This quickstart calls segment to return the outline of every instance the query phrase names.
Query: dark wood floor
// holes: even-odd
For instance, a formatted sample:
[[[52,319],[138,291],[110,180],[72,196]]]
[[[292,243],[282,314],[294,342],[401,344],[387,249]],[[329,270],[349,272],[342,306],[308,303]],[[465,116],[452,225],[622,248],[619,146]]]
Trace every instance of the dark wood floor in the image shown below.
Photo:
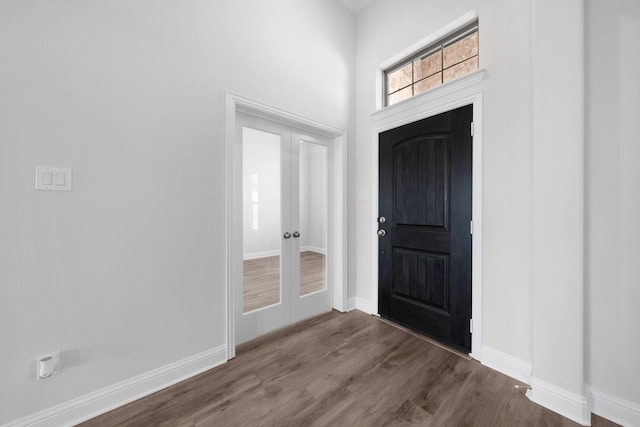
[[[466,359],[374,317],[357,311],[344,314],[334,312],[311,319],[257,339],[238,347],[237,358],[224,365],[87,422],[83,426],[334,426],[572,426],[576,424],[531,402],[513,387],[517,382],[472,360]],[[594,425],[604,427],[612,425],[595,418]]]

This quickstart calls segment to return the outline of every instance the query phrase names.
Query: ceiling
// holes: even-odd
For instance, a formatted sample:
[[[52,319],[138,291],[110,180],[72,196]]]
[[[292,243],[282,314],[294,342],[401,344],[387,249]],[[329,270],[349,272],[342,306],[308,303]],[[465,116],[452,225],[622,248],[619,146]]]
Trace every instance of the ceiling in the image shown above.
[[[372,0],[339,0],[350,9],[357,13],[359,12],[367,6],[371,1]]]

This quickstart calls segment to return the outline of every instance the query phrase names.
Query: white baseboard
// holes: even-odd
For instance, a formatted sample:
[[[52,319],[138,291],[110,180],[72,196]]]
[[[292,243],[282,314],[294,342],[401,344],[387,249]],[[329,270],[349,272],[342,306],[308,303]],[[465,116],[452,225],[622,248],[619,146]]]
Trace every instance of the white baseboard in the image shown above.
[[[526,394],[529,399],[534,402],[582,425],[590,426],[590,411],[587,399],[583,396],[574,393],[549,383],[532,377],[530,380],[531,389]]]
[[[263,258],[268,257],[277,256],[281,255],[279,250],[272,250],[270,251],[266,251],[249,253],[243,254],[243,260],[249,260]]]
[[[532,368],[530,363],[528,362],[487,346],[483,346],[481,353],[481,363],[486,366],[513,378],[523,383],[528,384],[530,380]]]
[[[597,388],[587,385],[586,390],[587,398],[590,404],[591,412],[608,420],[626,427],[636,426],[640,426],[640,405],[618,397]]]
[[[301,247],[300,250],[302,252],[309,251],[321,254],[325,254],[326,256],[326,249],[318,247],[312,246],[303,246],[305,247]]]
[[[368,314],[377,314],[378,311],[369,300],[358,297],[353,297],[348,299],[347,304],[347,311],[350,311],[354,309],[357,309],[364,312]]]
[[[6,424],[2,427],[16,427],[20,426],[45,427],[71,426],[90,419],[131,402],[173,385],[226,362],[226,345],[215,348],[132,378],[97,391]]]
[[[277,256],[281,255],[279,250],[271,250],[269,251],[265,251],[249,253],[243,254],[243,260],[249,260]],[[318,247],[312,246],[305,246],[300,248],[301,252],[309,251],[321,254],[326,254],[326,249]]]

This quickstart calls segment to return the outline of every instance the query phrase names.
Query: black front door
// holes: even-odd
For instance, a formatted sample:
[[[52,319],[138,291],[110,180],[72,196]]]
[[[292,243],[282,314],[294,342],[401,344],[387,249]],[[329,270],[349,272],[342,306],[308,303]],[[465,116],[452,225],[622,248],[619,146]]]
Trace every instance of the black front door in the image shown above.
[[[472,207],[472,146],[471,125],[473,113],[472,106],[467,106],[381,133],[379,137],[379,236],[379,312],[381,316],[463,351],[471,352],[471,235],[470,226]]]

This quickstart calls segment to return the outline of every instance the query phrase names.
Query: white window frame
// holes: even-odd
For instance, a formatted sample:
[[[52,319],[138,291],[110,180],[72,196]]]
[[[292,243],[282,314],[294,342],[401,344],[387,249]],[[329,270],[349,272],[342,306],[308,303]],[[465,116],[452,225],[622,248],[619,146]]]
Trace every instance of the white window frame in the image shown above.
[[[390,67],[384,69],[383,87],[384,101],[384,106],[389,106],[388,101],[390,94],[388,94],[388,83],[387,75],[414,62],[417,59],[430,55],[439,50],[443,51],[444,48],[454,43],[475,32],[479,33],[479,24],[477,18],[471,22],[440,38],[430,43],[423,48]],[[444,79],[444,72],[451,67],[440,69],[441,76],[441,80]],[[413,79],[411,85],[405,87],[412,87],[418,82]],[[478,50],[478,62],[480,56]],[[447,82],[441,81],[441,85]],[[419,94],[415,94],[411,97],[418,95]],[[427,90],[431,90],[438,86]]]
[[[375,88],[376,94],[376,110],[392,107],[386,105],[386,77],[385,72],[426,50],[429,46],[433,45],[451,35],[475,22],[479,22],[478,11],[472,10],[454,21],[429,35],[381,63],[376,71],[376,84]],[[451,83],[452,81],[429,90],[425,93],[431,92]],[[405,102],[415,97],[412,97],[407,100],[401,101],[399,103]],[[479,61],[479,70],[483,64]],[[477,73],[475,71],[469,74]],[[415,95],[420,96],[424,94]]]

